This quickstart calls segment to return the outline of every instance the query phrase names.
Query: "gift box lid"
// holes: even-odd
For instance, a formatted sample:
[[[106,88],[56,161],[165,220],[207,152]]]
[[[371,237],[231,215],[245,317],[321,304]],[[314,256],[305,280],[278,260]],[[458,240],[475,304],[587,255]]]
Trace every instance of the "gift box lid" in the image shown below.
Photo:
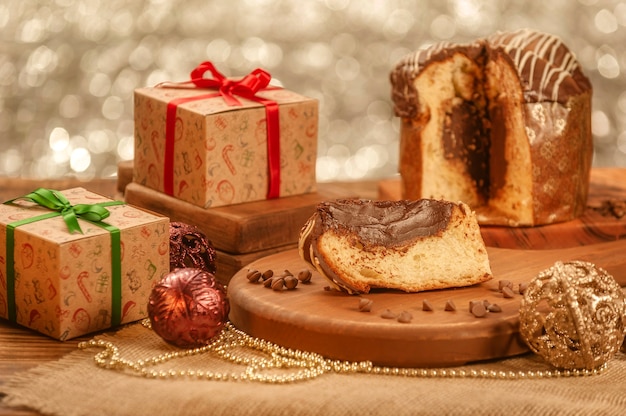
[[[176,102],[178,107],[184,109],[205,115],[216,114],[233,111],[238,111],[245,109],[264,106],[262,102],[239,97],[238,98],[241,105],[229,105],[217,91],[208,89],[186,88],[152,87],[144,87],[135,89],[135,94],[157,100],[166,103]],[[277,104],[282,105],[311,101],[317,102],[317,99],[308,97],[286,89],[278,88],[271,88],[259,92],[256,96],[262,99],[276,102]]]

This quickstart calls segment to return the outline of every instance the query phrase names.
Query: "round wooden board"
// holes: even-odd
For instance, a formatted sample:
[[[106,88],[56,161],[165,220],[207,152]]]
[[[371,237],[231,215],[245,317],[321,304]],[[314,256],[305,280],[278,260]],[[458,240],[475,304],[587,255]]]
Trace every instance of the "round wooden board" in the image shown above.
[[[246,279],[247,270],[256,269],[262,272],[269,269],[279,274],[286,269],[295,274],[305,268],[312,270],[298,255],[297,250],[287,251],[256,260],[236,274],[227,285],[231,307],[230,320],[237,327],[251,335],[290,348],[319,353],[328,358],[352,361],[371,361],[378,365],[405,367],[442,367],[460,365],[470,362],[507,357],[527,352],[528,348],[519,335],[519,307],[522,296],[517,293],[519,282],[528,282],[540,271],[553,265],[555,261],[586,260],[619,274],[619,283],[624,285],[626,240],[568,249],[535,251],[488,248],[494,280],[471,287],[415,293],[381,291],[360,296],[373,300],[371,312],[360,312],[358,308],[360,297],[326,290],[327,281],[314,271],[311,283],[298,285],[296,289],[277,292],[257,283],[251,283]],[[469,312],[469,303],[473,300],[485,300],[499,305],[503,311],[478,318]],[[397,315],[406,310],[413,316],[410,322],[402,323],[395,319],[384,319],[380,315],[388,309]],[[515,295],[511,298],[504,298],[498,287],[500,279],[514,283]],[[457,309],[453,312],[444,310],[447,300],[453,301]],[[422,311],[422,305],[425,299],[433,306],[433,311]]]

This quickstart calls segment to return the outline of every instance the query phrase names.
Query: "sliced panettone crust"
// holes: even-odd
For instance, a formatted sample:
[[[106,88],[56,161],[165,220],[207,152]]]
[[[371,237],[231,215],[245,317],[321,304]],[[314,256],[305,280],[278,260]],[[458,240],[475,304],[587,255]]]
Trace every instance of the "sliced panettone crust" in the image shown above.
[[[331,284],[333,288],[352,294],[367,293],[372,289],[393,289],[410,292],[468,286],[489,280],[492,276],[487,253],[475,215],[466,204],[430,199],[423,199],[414,201],[381,201],[343,200],[319,204],[316,212],[307,222],[300,233],[299,244],[300,256],[315,267]]]

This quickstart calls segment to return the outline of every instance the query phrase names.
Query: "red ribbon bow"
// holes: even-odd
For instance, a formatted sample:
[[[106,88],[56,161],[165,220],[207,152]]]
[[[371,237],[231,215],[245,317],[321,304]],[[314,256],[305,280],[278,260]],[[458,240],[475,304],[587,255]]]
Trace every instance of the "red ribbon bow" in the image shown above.
[[[206,62],[200,63],[191,73],[191,82],[199,88],[218,89],[227,104],[231,106],[241,106],[240,101],[234,96],[237,95],[249,99],[255,98],[256,93],[268,86],[271,80],[271,75],[267,72],[258,68],[239,80],[234,80],[227,78],[215,68],[212,62]],[[204,78],[206,72],[210,72],[214,78]]]
[[[193,83],[196,88],[216,89],[220,93],[179,98],[168,103],[167,111],[165,155],[164,166],[164,192],[169,195],[174,195],[174,181],[173,177],[174,157],[174,139],[176,114],[178,105],[191,101],[210,98],[221,95],[228,106],[238,106],[242,105],[235,95],[260,103],[266,108],[266,119],[268,166],[268,189],[266,197],[270,199],[279,197],[280,191],[280,137],[278,104],[274,101],[256,96],[257,92],[267,88],[271,79],[271,74],[261,69],[256,69],[244,77],[238,80],[234,80],[227,78],[217,70],[211,62],[207,61],[197,66],[191,73],[191,80],[184,83]],[[214,78],[204,78],[207,71],[212,74]]]

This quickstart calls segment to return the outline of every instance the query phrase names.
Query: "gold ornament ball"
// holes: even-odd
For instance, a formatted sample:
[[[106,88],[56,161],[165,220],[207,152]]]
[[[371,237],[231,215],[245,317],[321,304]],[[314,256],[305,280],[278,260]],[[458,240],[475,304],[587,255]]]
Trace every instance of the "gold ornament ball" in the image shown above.
[[[612,276],[604,270],[591,263],[579,261],[557,262],[550,268],[541,272],[530,282],[520,306],[520,334],[531,349],[555,367],[563,369],[582,369],[593,370],[608,362],[621,347],[625,335],[626,301],[623,291]]]

